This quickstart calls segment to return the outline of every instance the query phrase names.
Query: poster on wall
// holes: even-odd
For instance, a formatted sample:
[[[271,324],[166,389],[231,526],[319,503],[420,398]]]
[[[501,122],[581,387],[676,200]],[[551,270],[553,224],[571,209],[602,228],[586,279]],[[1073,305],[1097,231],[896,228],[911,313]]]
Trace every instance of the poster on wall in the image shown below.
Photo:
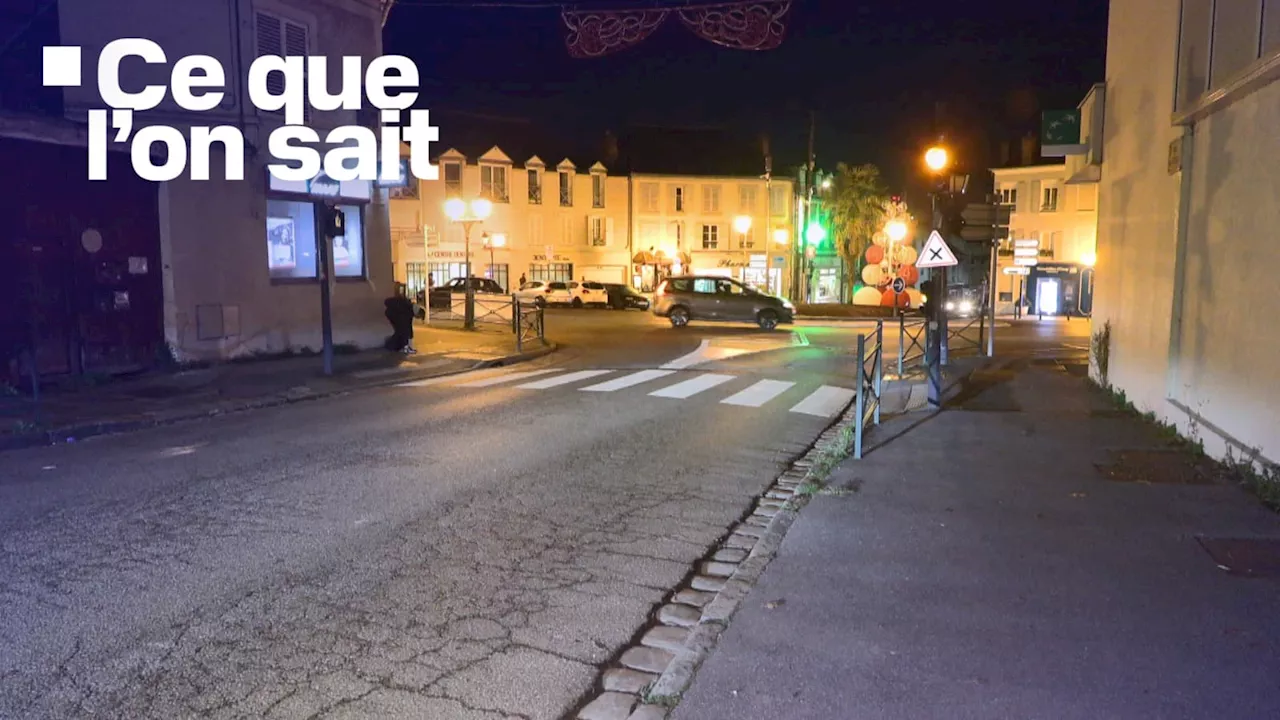
[[[296,228],[294,220],[289,217],[267,217],[267,226],[270,249],[269,266],[270,270],[279,270],[295,268],[297,264],[296,245]]]

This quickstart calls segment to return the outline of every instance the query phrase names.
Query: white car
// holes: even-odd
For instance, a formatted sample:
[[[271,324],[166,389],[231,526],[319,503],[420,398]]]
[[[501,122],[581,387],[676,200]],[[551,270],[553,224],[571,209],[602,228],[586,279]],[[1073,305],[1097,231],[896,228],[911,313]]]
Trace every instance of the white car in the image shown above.
[[[606,305],[608,301],[608,293],[603,284],[594,282],[553,282],[531,281],[525,283],[515,294],[516,298],[523,302],[533,302],[543,306],[551,304],[579,307],[586,305]]]

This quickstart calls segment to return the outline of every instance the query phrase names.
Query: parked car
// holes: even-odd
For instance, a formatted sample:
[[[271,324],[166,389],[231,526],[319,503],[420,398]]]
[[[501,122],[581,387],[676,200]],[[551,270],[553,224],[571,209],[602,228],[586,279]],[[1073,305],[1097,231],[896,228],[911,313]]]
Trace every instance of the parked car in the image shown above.
[[[616,310],[635,309],[646,310],[650,309],[650,302],[648,298],[631,287],[624,284],[612,284],[606,283],[604,286],[608,295],[608,306]]]
[[[684,327],[693,319],[704,320],[754,322],[763,329],[771,330],[781,323],[788,324],[794,321],[795,307],[787,300],[766,294],[733,279],[716,276],[681,276],[669,278],[661,283],[655,292],[652,311],[655,316],[668,318],[673,327]]]
[[[589,281],[580,283],[576,281],[556,282],[531,281],[525,283],[515,294],[516,298],[523,302],[534,302],[540,305],[570,305],[574,307],[581,307],[585,305],[605,305],[608,301],[608,294],[603,284]]]
[[[429,300],[430,308],[447,309],[451,307],[455,296],[466,294],[467,280],[463,278],[453,278],[446,283],[431,290]],[[472,277],[471,282],[475,296],[482,296],[507,295],[502,287],[493,279]]]

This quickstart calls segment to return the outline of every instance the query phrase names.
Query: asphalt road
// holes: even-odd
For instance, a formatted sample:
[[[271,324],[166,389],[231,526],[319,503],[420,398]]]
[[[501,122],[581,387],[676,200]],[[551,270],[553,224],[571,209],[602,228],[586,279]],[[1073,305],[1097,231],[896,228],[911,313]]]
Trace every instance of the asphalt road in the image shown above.
[[[0,455],[0,713],[2,718],[559,718],[592,691],[598,668],[628,642],[655,606],[779,472],[826,427],[852,392],[849,352],[858,326],[763,333],[747,327],[695,326],[676,332],[645,313],[567,311],[548,315],[548,334],[565,348],[542,361],[414,386],[401,386],[138,433]]]

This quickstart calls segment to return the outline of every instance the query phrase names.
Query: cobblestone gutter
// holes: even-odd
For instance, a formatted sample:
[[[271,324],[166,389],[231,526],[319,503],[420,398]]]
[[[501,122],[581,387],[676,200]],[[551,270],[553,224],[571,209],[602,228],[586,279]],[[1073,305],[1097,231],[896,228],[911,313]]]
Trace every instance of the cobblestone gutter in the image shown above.
[[[702,661],[713,651],[721,633],[776,553],[799,508],[792,501],[813,470],[827,465],[832,455],[846,455],[857,409],[851,407],[757,499],[750,515],[737,524],[654,613],[651,623],[637,635],[638,641],[623,650],[601,674],[596,689],[568,718],[575,720],[664,720],[690,686]]]

